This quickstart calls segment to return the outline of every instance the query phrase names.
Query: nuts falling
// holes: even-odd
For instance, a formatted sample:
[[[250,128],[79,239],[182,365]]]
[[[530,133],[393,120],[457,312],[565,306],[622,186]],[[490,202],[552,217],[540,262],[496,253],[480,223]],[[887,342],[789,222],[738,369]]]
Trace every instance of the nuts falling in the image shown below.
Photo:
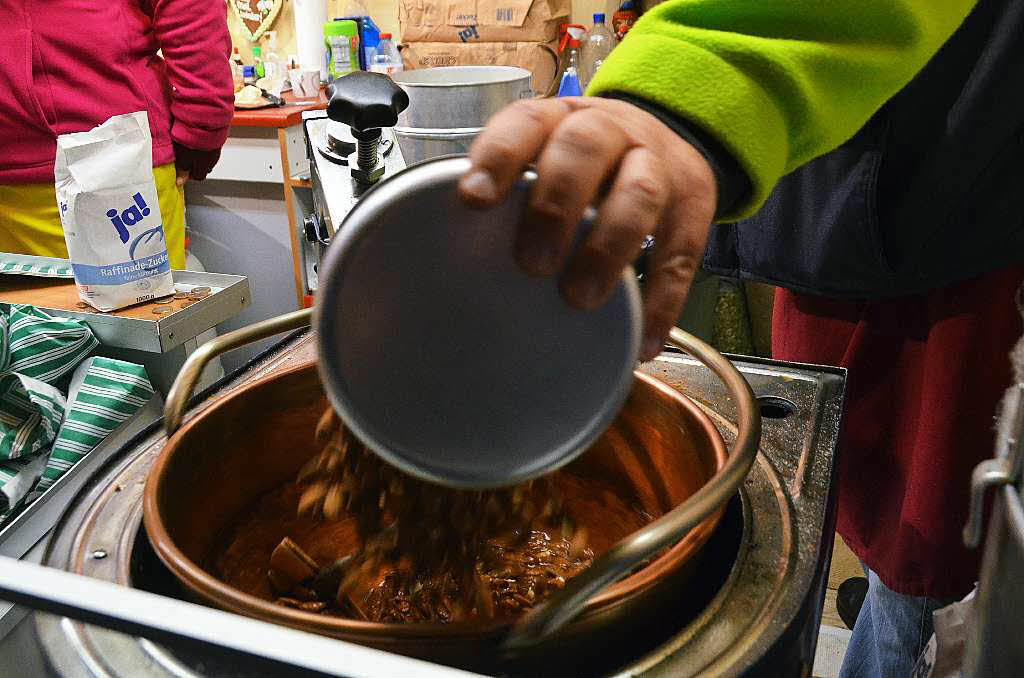
[[[354,513],[363,548],[333,572],[331,581],[338,581],[335,604],[343,608],[353,607],[348,598],[357,582],[390,571],[369,593],[361,612],[374,621],[448,621],[472,611],[481,616],[517,614],[542,600],[590,563],[594,555],[586,547],[586,530],[576,530],[549,476],[510,488],[480,491],[446,488],[416,479],[381,461],[345,428],[332,407],[327,409],[319,419],[314,437],[322,449],[299,471],[298,480],[303,487],[298,506],[299,514],[318,515],[333,521],[347,512]],[[293,591],[274,585],[279,594],[295,599]],[[273,555],[284,559],[286,546],[283,541]],[[272,576],[283,584],[288,582],[280,569]]]

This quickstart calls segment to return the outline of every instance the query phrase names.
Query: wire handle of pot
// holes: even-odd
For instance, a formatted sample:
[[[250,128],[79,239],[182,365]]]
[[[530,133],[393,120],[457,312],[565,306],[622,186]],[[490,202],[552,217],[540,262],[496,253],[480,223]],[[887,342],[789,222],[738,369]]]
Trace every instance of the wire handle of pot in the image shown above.
[[[168,393],[164,409],[164,428],[169,439],[180,427],[190,399],[205,367],[212,359],[226,352],[253,342],[285,332],[311,325],[313,309],[307,308],[267,319],[241,328],[217,337],[205,343],[190,355],[180,370]]]
[[[669,344],[689,354],[711,369],[726,385],[737,407],[737,435],[733,449],[725,464],[717,474],[683,503],[640,530],[618,542],[593,562],[591,566],[572,578],[563,589],[525,615],[513,626],[504,642],[505,649],[513,651],[531,646],[553,633],[570,621],[581,611],[592,596],[630,571],[634,566],[682,538],[685,534],[729,500],[737,490],[753,464],[759,446],[761,434],[761,417],[751,388],[739,371],[719,352],[704,342],[677,328],[670,331]]]

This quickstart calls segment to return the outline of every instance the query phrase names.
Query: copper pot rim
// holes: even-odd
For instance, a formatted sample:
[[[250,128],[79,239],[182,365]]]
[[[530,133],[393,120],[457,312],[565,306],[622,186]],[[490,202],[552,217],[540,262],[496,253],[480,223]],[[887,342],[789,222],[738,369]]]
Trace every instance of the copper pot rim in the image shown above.
[[[143,524],[155,553],[163,563],[191,593],[225,610],[293,627],[318,630],[333,635],[342,633],[371,637],[385,636],[409,640],[427,640],[440,634],[449,639],[497,636],[510,627],[515,619],[439,623],[391,624],[328,616],[281,606],[231,587],[215,577],[183,553],[171,538],[160,515],[158,497],[160,486],[174,452],[195,425],[207,417],[213,417],[235,397],[303,371],[318,369],[315,360],[266,376],[223,397],[187,422],[167,441],[147,476],[143,497]],[[717,526],[724,512],[724,505],[695,526],[680,540],[640,569],[610,586],[588,600],[577,621],[622,603],[652,586],[662,577],[685,564],[704,544]],[[635,370],[634,378],[646,383],[688,411],[709,440],[714,451],[716,474],[724,466],[728,453],[722,437],[708,415],[687,396],[656,378]]]

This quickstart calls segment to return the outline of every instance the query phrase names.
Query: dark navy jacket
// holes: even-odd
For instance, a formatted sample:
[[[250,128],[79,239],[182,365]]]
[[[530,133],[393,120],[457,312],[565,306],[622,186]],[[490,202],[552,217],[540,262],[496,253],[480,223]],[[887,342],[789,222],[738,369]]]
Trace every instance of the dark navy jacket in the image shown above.
[[[705,254],[704,268],[716,273],[773,283],[799,291],[834,297],[869,298],[921,293],[1024,261],[1024,0],[981,0],[961,27],[911,83],[896,95],[847,143],[784,177],[761,210],[747,221],[714,226]],[[714,164],[721,184],[735,186],[736,178],[721,172],[722,158]]]

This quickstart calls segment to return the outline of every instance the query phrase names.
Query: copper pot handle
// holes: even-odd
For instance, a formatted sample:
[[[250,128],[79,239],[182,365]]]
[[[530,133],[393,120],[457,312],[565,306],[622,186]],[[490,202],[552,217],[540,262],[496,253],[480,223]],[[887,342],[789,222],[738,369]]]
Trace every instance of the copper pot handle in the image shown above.
[[[522,617],[511,629],[504,644],[507,649],[514,650],[530,646],[551,634],[576,616],[592,596],[628,572],[639,563],[679,540],[694,527],[728,501],[734,494],[751,468],[760,443],[761,418],[752,389],[739,371],[719,352],[701,340],[677,328],[672,328],[668,343],[688,353],[708,367],[725,383],[737,408],[737,435],[733,449],[721,470],[699,490],[674,509],[614,545],[588,568],[570,580],[566,587]]]
[[[164,426],[169,439],[181,425],[189,401],[205,366],[216,356],[247,344],[285,332],[310,325],[313,314],[313,308],[307,308],[267,319],[241,328],[217,337],[205,343],[192,353],[184,363],[171,387],[167,397],[164,409]]]

